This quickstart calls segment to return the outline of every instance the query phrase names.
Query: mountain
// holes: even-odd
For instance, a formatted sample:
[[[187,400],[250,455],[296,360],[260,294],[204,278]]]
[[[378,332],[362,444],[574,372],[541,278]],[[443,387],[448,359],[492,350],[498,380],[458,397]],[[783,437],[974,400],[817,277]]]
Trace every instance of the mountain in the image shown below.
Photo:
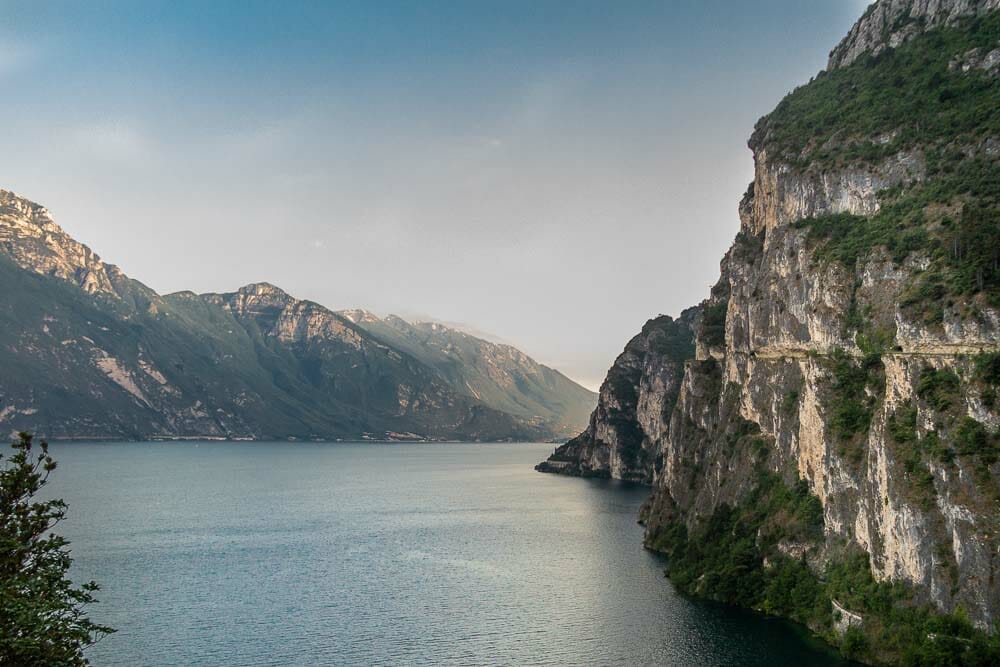
[[[652,493],[642,512],[647,547],[667,554],[669,576],[682,591],[785,616],[806,624],[854,658],[871,663],[940,664],[998,664],[1000,650],[1000,405],[1000,35],[999,0],[878,0],[831,53],[828,68],[790,94],[756,125],[750,140],[756,174],[738,208],[741,228],[721,263],[721,278],[691,318],[694,340],[678,380],[676,361],[649,355],[646,330],[630,343],[609,374],[581,447],[561,447],[539,470],[651,481]]]
[[[448,343],[417,342],[399,346],[365,327],[371,324],[292,297],[269,283],[250,284],[233,293],[199,295],[189,292],[160,295],[107,263],[56,225],[46,208],[0,189],[0,331],[0,426],[9,432],[28,430],[53,438],[122,439],[172,438],[321,439],[535,439],[556,437],[583,426],[594,395],[515,350],[467,337],[454,353]],[[459,335],[441,332],[443,342]]]
[[[557,371],[540,364],[510,345],[490,342],[436,322],[409,322],[393,314],[381,319],[367,312],[341,311],[342,315],[369,333],[393,347],[404,351],[437,372],[455,391],[509,414],[528,419],[542,418],[556,435],[570,437],[586,422],[596,400],[594,393],[578,385]]]

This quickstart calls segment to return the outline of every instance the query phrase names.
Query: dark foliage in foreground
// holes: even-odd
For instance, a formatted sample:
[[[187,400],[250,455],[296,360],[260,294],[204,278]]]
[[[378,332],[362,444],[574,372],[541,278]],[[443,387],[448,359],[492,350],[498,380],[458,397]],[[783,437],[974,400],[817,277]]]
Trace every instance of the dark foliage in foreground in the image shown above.
[[[35,666],[88,664],[82,650],[113,630],[94,623],[84,614],[84,606],[95,601],[92,594],[100,588],[93,581],[76,588],[66,575],[72,562],[65,539],[51,532],[52,528],[65,517],[67,506],[61,499],[37,502],[35,498],[56,466],[44,441],[35,448],[30,434],[22,433],[12,447],[14,453],[0,454],[0,665]]]

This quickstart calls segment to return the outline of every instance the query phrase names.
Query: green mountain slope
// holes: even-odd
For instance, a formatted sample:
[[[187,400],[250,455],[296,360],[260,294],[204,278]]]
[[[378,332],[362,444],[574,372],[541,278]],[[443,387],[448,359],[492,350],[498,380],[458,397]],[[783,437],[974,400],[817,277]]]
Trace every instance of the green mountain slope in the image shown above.
[[[31,430],[53,438],[163,438],[438,439],[537,439],[563,435],[560,425],[590,407],[568,404],[578,412],[565,416],[558,406],[548,413],[503,410],[510,402],[497,391],[481,399],[453,387],[454,372],[446,377],[438,367],[315,303],[297,300],[272,285],[254,283],[234,293],[198,295],[186,292],[161,296],[130,278],[69,237],[52,220],[45,208],[0,190],[0,321],[0,427],[8,432]],[[589,393],[567,381],[585,402]]]
[[[487,341],[438,323],[428,322],[411,323],[393,314],[383,319],[353,311],[352,315],[359,326],[397,349],[403,350],[433,369],[457,392],[513,415],[534,420],[539,419],[556,434],[567,437],[575,435],[586,422],[597,399],[596,394],[580,386],[557,371],[538,363],[514,347]]]

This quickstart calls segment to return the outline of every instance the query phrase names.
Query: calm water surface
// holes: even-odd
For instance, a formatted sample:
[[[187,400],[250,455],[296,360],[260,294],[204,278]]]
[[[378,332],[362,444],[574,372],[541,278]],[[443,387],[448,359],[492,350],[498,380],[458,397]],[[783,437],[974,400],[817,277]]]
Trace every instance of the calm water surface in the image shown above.
[[[91,616],[120,629],[87,652],[95,665],[371,665],[376,664],[501,665],[756,665],[839,664],[833,656],[786,623],[678,596],[663,576],[661,559],[643,550],[635,515],[648,490],[636,486],[539,474],[531,466],[549,453],[551,445],[196,443],[74,444],[53,446],[60,465],[49,489],[70,502],[70,518],[61,528],[72,543],[75,579],[97,579],[103,587]]]

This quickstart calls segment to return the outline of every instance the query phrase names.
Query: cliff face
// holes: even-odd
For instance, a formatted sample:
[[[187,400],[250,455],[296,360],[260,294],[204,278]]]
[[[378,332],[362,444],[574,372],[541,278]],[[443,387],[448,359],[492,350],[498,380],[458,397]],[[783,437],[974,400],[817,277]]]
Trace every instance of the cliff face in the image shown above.
[[[121,275],[117,268],[106,264],[86,246],[69,237],[54,221],[46,208],[22,198],[9,191],[0,190],[0,246],[6,255],[23,268],[72,282],[88,293],[115,293],[110,275]]]
[[[1000,0],[883,0],[870,5],[864,16],[855,24],[849,34],[830,54],[827,70],[848,66],[863,55],[878,55],[887,49],[896,48],[913,38],[932,28],[944,26],[954,26],[964,19],[983,15],[1000,7]]]
[[[545,461],[536,466],[536,470],[588,477],[607,477],[650,484],[661,463],[660,446],[666,433],[670,416],[679,391],[684,361],[694,354],[693,324],[698,319],[699,309],[693,308],[684,312],[677,320],[664,316],[650,320],[627,345],[610,370],[600,389],[598,404],[585,431],[559,448]]]
[[[569,425],[582,426],[578,413],[589,409],[591,394],[560,375],[561,385],[536,387],[536,400],[551,400],[546,413],[506,410],[521,394],[497,386],[492,393],[476,396],[454,382],[465,366],[489,365],[493,359],[479,359],[474,342],[466,356],[452,360],[457,369],[450,375],[401,347],[372,334],[350,317],[333,312],[316,303],[299,300],[266,283],[248,285],[233,293],[198,295],[186,292],[161,296],[108,264],[57,226],[45,208],[0,189],[0,370],[0,426],[6,433],[27,430],[52,438],[135,439],[158,437],[353,439],[536,439],[560,436]],[[518,352],[521,363],[535,363]]]
[[[686,363],[667,426],[655,426],[643,447],[655,461],[652,496],[643,511],[648,546],[668,552],[683,589],[793,617],[833,636],[831,597],[850,595],[859,615],[880,618],[862,625],[871,643],[864,660],[896,659],[904,649],[881,635],[892,613],[844,582],[843,565],[862,552],[876,582],[902,582],[913,595],[907,605],[926,604],[940,612],[959,611],[987,631],[1000,619],[1000,504],[997,383],[1000,379],[1000,104],[1000,94],[990,53],[1000,44],[1000,22],[994,1],[885,0],[875,3],[831,56],[830,70],[788,96],[753,132],[755,177],[739,207],[741,225],[695,331],[696,353]],[[624,426],[600,408],[615,401],[602,390],[601,403],[579,445],[563,447],[542,469],[580,474],[598,469],[614,476],[644,478],[627,467],[611,465],[614,438],[596,439],[594,433],[640,431],[640,419],[623,410]],[[749,583],[793,572],[800,561],[813,573],[809,610],[799,609],[766,587],[729,579],[735,570]],[[746,539],[713,561],[704,542],[713,536],[723,542],[747,529]],[[929,631],[919,630],[911,643],[925,648]],[[635,392],[646,376],[635,371],[628,378]],[[740,567],[719,566],[731,557]]]

